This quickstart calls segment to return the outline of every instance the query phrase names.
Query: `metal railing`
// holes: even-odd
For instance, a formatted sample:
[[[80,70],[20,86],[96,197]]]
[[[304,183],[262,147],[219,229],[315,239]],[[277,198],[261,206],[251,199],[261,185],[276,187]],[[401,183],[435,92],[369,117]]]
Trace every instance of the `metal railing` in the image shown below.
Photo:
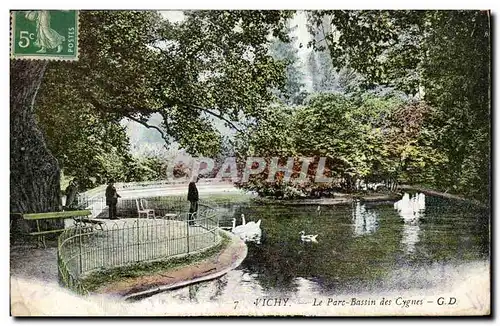
[[[186,185],[190,182],[185,179],[174,179],[170,180],[166,180],[146,181],[133,182],[121,183],[116,183],[115,186],[117,190],[132,189],[136,190],[141,189],[158,188],[162,188],[167,186],[178,185]],[[223,182],[219,179],[215,178],[203,178],[196,183],[199,185],[207,185],[217,183],[231,184],[231,182]]]
[[[87,293],[86,289],[82,286],[81,279],[84,274],[101,269],[107,269],[136,263],[168,258],[175,256],[197,252],[217,245],[221,240],[218,230],[219,225],[217,211],[212,207],[201,203],[197,213],[191,214],[187,212],[173,213],[169,214],[169,219],[125,219],[101,224],[102,228],[92,226],[82,227],[75,227],[67,229],[60,235],[58,243],[58,259],[59,279],[63,285],[80,293]]]
[[[169,213],[173,213],[180,214],[189,211],[190,204],[184,196],[157,196],[153,197],[125,198],[119,198],[117,204],[117,216],[121,218],[135,218],[140,217],[138,214],[138,201],[142,201],[145,205],[144,209],[154,209],[156,217],[162,218]],[[109,218],[109,209],[106,204],[106,200],[102,196],[88,201],[79,208],[92,211],[92,218]],[[218,205],[210,201],[202,200],[198,202],[201,207],[206,206],[214,209],[218,209]]]
[[[184,187],[187,194],[187,186],[188,182],[185,180],[159,180],[157,181],[147,181],[123,183],[116,183],[115,187],[120,194],[124,197],[130,198],[140,196],[136,194],[130,196],[130,191],[142,191],[147,192],[147,190],[158,189],[158,190],[165,189],[180,189]],[[102,185],[82,193],[78,194],[77,198],[78,208],[83,209],[87,209],[91,211],[94,218],[100,215],[105,211],[106,207],[105,193],[106,185]],[[220,185],[231,184],[230,182],[225,182],[215,178],[199,179],[198,184],[201,188],[216,184]]]

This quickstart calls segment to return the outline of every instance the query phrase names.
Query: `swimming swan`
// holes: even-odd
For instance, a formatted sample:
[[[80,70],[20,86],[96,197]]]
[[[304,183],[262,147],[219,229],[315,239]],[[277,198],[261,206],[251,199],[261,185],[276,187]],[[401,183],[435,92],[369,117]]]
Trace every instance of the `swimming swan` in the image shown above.
[[[232,218],[233,226],[231,230],[234,234],[239,236],[241,240],[248,241],[254,241],[260,244],[260,240],[262,235],[262,231],[260,227],[261,221],[260,219],[257,223],[253,222],[249,222],[248,224],[244,224],[244,216],[242,213],[242,224],[236,227],[236,219]]]
[[[318,234],[314,235],[305,235],[305,232],[303,231],[300,232],[301,238],[301,240],[304,242],[317,242],[317,238]]]
[[[247,226],[253,228],[260,228],[261,220],[260,218],[257,222],[251,221],[247,223],[246,223],[245,219],[245,215],[243,214],[241,214],[242,221],[242,225]]]
[[[236,226],[236,220],[234,217],[232,220],[232,226],[231,231],[232,233],[237,235],[244,240],[246,231],[244,225],[242,225]]]

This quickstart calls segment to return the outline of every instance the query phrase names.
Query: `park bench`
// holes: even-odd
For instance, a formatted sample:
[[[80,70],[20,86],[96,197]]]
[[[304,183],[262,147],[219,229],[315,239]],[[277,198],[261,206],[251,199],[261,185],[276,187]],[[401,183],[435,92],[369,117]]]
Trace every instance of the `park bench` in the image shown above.
[[[154,209],[146,208],[148,207],[148,203],[146,199],[140,198],[142,199],[135,199],[138,215],[140,219],[143,215],[147,218],[154,218],[152,219],[161,218],[171,220],[176,220],[179,216],[180,215],[173,213],[165,213],[167,214],[157,216]]]
[[[135,200],[138,214],[138,216],[140,219],[142,215],[145,215],[146,218],[151,218],[155,219],[155,210],[153,209],[148,209],[147,206],[147,202],[146,200],[141,198],[142,199],[137,199]]]
[[[89,227],[92,229],[98,229],[102,231],[104,231],[103,225],[105,225],[105,222],[90,218],[89,215],[91,215],[91,211],[83,211],[89,213],[86,215],[81,215],[73,216],[74,223],[76,227]]]
[[[40,226],[40,221],[45,220],[58,219],[73,218],[75,226],[85,227],[90,226],[93,228],[98,226],[102,230],[102,226],[103,222],[94,220],[88,217],[91,215],[91,211],[87,210],[79,210],[75,211],[48,212],[44,213],[36,213],[20,214],[24,220],[34,220],[36,223],[37,230],[28,234],[32,236],[37,236],[40,243],[45,247],[45,236],[49,234],[59,233],[65,230],[64,228],[60,229],[42,230]]]

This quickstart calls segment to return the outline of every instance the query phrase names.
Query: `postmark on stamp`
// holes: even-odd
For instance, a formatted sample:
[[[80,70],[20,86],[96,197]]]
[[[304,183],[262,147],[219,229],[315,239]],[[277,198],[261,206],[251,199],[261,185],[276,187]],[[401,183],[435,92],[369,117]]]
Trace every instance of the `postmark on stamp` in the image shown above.
[[[11,58],[16,59],[60,60],[78,60],[78,11],[74,10],[27,10],[23,11],[11,11]]]

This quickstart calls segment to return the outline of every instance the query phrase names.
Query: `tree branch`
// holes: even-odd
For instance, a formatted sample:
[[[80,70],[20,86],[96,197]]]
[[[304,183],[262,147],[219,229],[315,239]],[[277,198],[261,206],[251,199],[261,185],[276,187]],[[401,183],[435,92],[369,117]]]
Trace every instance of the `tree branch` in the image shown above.
[[[121,112],[123,116],[144,126],[151,129],[156,129],[160,134],[162,138],[165,142],[164,147],[168,149],[167,146],[170,142],[168,136],[158,127],[150,125],[146,122],[134,117],[130,114]],[[96,108],[98,108],[103,111],[108,112],[114,112],[113,110],[103,105],[97,100],[93,96],[91,93],[82,89],[79,89],[81,95],[83,95],[86,100],[88,100],[90,104]],[[142,111],[146,111],[149,113],[154,113],[154,111],[147,109],[141,109]],[[161,116],[165,119],[163,115]]]
[[[229,125],[236,130],[236,131],[241,132],[241,129],[240,129],[229,120],[220,114],[216,113],[212,111],[207,108],[198,105],[192,104],[183,104],[183,105],[192,107],[203,111],[221,120],[225,121]]]
[[[165,101],[167,105],[160,108],[148,109],[150,108],[134,108],[133,110],[129,109],[128,111],[139,111],[146,112],[150,114],[157,112],[164,116],[161,112],[165,110],[169,107],[177,105],[184,107],[191,107],[196,109],[201,110],[217,118],[226,122],[230,126],[237,131],[241,133],[241,129],[240,129],[228,119],[222,115],[212,111],[209,109],[196,104],[186,103],[179,100],[174,100],[168,99]],[[116,111],[102,105],[89,91],[79,88],[78,87],[79,93],[85,97],[94,107],[97,107],[104,111],[111,112],[116,112]],[[129,113],[119,112],[124,116],[130,118],[130,119],[142,124],[148,128],[156,129],[162,134],[162,138],[165,140],[167,139],[163,131],[157,127],[151,126],[144,122],[132,117]]]
[[[142,125],[148,128],[157,130],[158,131],[165,142],[165,143],[164,147],[167,148],[167,145],[170,144],[170,141],[168,137],[160,128],[156,126],[150,125],[146,122],[134,117],[130,115],[124,115],[125,117]]]

